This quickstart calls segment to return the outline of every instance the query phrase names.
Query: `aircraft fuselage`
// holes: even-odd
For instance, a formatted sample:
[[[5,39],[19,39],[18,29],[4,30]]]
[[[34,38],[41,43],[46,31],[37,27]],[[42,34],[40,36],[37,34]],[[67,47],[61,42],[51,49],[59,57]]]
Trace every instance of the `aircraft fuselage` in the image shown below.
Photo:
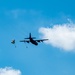
[[[38,44],[36,41],[31,38],[30,37],[30,42],[35,45],[39,45]]]

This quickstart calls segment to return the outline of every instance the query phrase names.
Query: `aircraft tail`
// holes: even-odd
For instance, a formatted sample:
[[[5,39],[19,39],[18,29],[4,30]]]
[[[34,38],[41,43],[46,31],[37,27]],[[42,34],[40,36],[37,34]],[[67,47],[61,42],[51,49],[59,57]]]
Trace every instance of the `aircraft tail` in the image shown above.
[[[35,37],[33,37],[32,38],[31,33],[29,33],[29,38],[24,38],[25,39],[30,39],[30,38],[35,39]]]
[[[29,38],[31,38],[31,33],[29,33]]]
[[[29,33],[29,37],[27,38],[23,38],[26,39],[30,39],[31,37],[31,33]]]

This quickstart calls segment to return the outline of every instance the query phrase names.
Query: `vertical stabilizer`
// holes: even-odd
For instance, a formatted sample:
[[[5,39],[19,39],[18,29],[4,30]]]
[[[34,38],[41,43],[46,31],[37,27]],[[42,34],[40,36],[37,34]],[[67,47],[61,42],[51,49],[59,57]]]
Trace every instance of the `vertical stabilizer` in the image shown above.
[[[31,33],[29,33],[29,38],[31,38]]]

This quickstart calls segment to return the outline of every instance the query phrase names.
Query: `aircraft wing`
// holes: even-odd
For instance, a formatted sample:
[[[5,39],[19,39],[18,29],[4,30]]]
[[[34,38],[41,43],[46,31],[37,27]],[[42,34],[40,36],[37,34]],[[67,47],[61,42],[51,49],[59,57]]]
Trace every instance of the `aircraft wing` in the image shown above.
[[[27,40],[20,40],[20,42],[25,42],[29,43],[31,41]]]
[[[42,39],[38,40],[34,40],[38,42],[42,42],[47,40],[49,39]]]

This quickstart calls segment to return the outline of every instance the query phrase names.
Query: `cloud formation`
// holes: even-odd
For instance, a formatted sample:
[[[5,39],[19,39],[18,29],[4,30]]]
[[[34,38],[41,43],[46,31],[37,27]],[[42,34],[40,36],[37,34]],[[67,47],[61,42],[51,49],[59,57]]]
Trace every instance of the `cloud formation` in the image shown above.
[[[14,9],[16,10],[9,10],[5,11],[5,15],[7,15],[7,16],[15,18],[15,19],[22,15],[24,15],[26,12],[26,10]]]
[[[30,17],[28,18],[32,17],[33,17],[41,15],[42,12],[40,11],[30,10],[20,9],[16,9],[14,10],[10,10],[4,11],[4,14],[8,17],[14,18],[15,19],[22,18],[27,17],[25,18]]]
[[[42,36],[43,38],[47,38],[50,39],[46,42],[45,43],[49,44],[55,47],[60,48],[66,51],[74,51],[75,49],[75,24],[71,22],[69,23],[62,24],[52,25],[54,26],[49,28],[43,27],[42,26],[39,30],[39,32],[43,34]]]
[[[21,75],[21,74],[20,70],[16,70],[10,67],[6,67],[4,68],[0,68],[0,75]]]

